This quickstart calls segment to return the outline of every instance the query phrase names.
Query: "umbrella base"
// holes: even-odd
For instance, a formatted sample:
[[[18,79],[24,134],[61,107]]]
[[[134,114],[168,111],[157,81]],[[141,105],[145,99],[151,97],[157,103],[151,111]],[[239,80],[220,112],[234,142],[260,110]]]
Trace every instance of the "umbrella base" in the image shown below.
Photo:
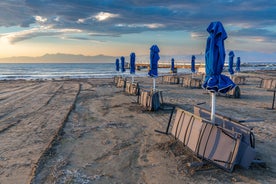
[[[127,81],[126,82],[125,92],[131,95],[137,95],[139,94],[140,86],[139,88],[139,83],[134,83]]]
[[[115,76],[114,78],[114,82],[117,88],[125,88],[126,86],[126,79],[122,78],[124,77],[119,76]]]
[[[168,84],[179,84],[179,77],[177,76],[162,76],[162,82]]]
[[[240,98],[241,96],[241,91],[239,86],[237,84],[237,86],[228,92],[226,94],[227,97],[234,98]]]
[[[183,77],[181,81],[181,85],[182,87],[197,88],[202,88],[202,78],[200,77],[193,77],[189,75],[190,76],[187,76]]]
[[[138,100],[140,105],[147,110],[152,111],[156,111],[160,108],[163,101],[162,91],[147,91],[143,90],[140,95],[139,100]]]
[[[232,78],[233,82],[238,85],[245,85],[246,83],[246,77],[244,76],[240,76],[234,75]]]
[[[276,89],[276,79],[262,79],[260,85],[261,88],[270,89]]]

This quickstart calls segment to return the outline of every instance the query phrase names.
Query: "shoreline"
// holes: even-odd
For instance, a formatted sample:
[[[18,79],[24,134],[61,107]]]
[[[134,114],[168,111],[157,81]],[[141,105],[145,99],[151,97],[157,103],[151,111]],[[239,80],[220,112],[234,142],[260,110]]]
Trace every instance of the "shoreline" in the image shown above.
[[[113,79],[90,79],[35,81],[14,81],[0,82],[0,114],[1,140],[2,150],[0,156],[0,164],[2,168],[0,179],[0,183],[19,183],[23,181],[27,183],[72,182],[85,182],[150,183],[181,183],[185,182],[194,183],[237,183],[241,182],[250,183],[268,183],[276,181],[275,175],[276,171],[275,146],[276,136],[275,110],[264,109],[271,106],[272,93],[256,86],[260,83],[259,75],[267,76],[266,73],[257,74],[253,72],[248,75],[246,85],[241,85],[241,99],[222,97],[217,97],[217,111],[228,116],[232,115],[241,120],[256,120],[245,124],[253,128],[256,139],[257,157],[266,162],[266,167],[253,166],[249,169],[236,168],[232,174],[216,168],[206,171],[197,171],[190,176],[185,165],[191,156],[175,144],[170,136],[155,134],[154,129],[165,129],[169,116],[169,112],[162,110],[155,112],[145,112],[136,101],[136,97],[124,93],[121,88],[116,88],[113,83]],[[157,88],[163,92],[164,102],[177,105],[192,113],[193,105],[204,102],[205,107],[210,107],[210,96],[202,89],[192,89],[170,84],[164,84],[159,77],[156,82]],[[142,88],[150,88],[152,84],[151,78],[145,77],[135,77],[135,80],[141,84]]]

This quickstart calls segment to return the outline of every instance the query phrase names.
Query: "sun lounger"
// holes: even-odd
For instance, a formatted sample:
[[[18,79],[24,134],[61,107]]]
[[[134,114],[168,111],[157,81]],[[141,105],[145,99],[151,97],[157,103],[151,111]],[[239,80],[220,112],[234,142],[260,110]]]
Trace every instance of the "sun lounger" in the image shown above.
[[[243,76],[234,75],[232,78],[233,82],[238,85],[244,85],[246,82],[246,78],[247,77]]]
[[[182,78],[182,81],[181,86],[185,87],[194,88],[202,88],[202,78],[200,77],[196,77],[192,78],[192,76],[186,76]]]
[[[275,89],[276,87],[276,79],[262,79],[261,82],[260,86],[261,88],[270,89]]]
[[[237,84],[236,87],[231,90],[230,91],[226,93],[226,96],[234,98],[240,98],[241,94],[241,91],[239,86]]]
[[[114,84],[117,86],[117,85],[119,78],[123,78],[120,76],[114,76],[113,79]]]
[[[215,124],[218,126],[231,132],[236,132],[242,135],[241,142],[240,150],[238,155],[237,158],[239,161],[239,165],[240,165],[245,168],[248,168],[255,157],[256,153],[255,149],[255,140],[253,132],[251,127],[246,126],[242,124],[237,120],[220,114],[216,113],[215,118]],[[210,118],[210,111],[204,108],[198,106],[194,106],[194,114],[203,118],[208,119]]]
[[[273,92],[272,106],[271,108],[267,108],[272,110],[275,109],[274,107],[275,105],[275,98],[276,94],[275,96],[276,92],[276,88],[272,89],[267,89],[267,91],[272,92]]]
[[[139,104],[141,104],[143,108],[150,111],[154,111],[158,110],[163,102],[162,93],[162,91],[153,91],[141,90],[141,92],[138,102],[139,100]]]
[[[207,120],[181,109],[177,108],[175,119],[171,132],[173,136],[179,140],[199,157],[205,160],[209,161],[218,166],[226,170],[231,172],[237,163],[237,157],[241,141],[242,135],[236,132],[232,132],[220,127],[213,124]]]
[[[125,88],[126,84],[126,79],[122,78],[118,78],[118,81],[116,87],[119,88]]]
[[[126,85],[125,92],[132,95],[138,95],[139,93],[139,89],[140,91],[139,87],[139,83],[134,83],[127,81],[126,80]]]
[[[266,108],[269,109],[273,110],[274,108],[275,97],[276,89],[276,79],[262,79],[260,85],[261,89],[262,88],[268,89],[266,90],[274,93],[273,94],[272,107],[270,108]]]
[[[162,82],[164,83],[175,84],[179,84],[179,77],[177,76],[162,76]]]

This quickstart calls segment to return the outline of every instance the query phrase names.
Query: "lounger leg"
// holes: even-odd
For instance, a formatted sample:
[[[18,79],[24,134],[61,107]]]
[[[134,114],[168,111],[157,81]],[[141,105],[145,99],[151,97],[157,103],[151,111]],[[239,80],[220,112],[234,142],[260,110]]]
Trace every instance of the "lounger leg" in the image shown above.
[[[275,96],[276,91],[274,91],[273,99],[272,104],[272,109],[274,109]]]
[[[166,130],[166,132],[161,131],[159,130],[155,130],[155,132],[168,135],[169,129],[171,122],[172,117],[175,110],[175,108],[174,106],[171,112],[168,124]]]

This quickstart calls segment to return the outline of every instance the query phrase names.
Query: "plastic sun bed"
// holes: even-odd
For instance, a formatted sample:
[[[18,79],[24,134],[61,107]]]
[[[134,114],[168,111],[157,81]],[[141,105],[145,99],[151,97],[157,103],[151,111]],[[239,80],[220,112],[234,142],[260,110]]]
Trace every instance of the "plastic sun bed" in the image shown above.
[[[208,120],[199,115],[204,115],[200,108],[196,109],[198,110],[197,115],[191,113],[179,108],[176,108],[176,112],[173,124],[171,130],[171,134],[177,139],[183,143],[183,146],[188,147],[195,155],[203,160],[210,162],[215,165],[229,172],[232,172],[236,164],[245,168],[249,167],[253,161],[256,153],[254,147],[254,137],[251,129],[234,121],[229,120],[224,120],[220,119],[222,117],[216,117],[216,120],[220,120],[220,124],[213,124]],[[168,123],[167,132],[163,132],[156,130],[156,132],[168,134],[170,122]],[[170,120],[171,121],[174,110],[173,108]]]

